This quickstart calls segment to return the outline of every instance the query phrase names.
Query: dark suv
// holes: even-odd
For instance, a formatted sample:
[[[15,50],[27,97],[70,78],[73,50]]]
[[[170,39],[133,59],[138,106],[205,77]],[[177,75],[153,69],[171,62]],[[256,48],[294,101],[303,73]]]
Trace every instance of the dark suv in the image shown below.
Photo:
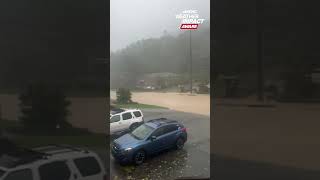
[[[181,149],[183,148],[184,144],[187,140],[187,132],[185,127],[181,124],[174,120],[170,120],[164,118],[151,120],[141,125],[133,131],[128,133],[113,141],[111,145],[111,152],[114,158],[122,164],[132,162],[138,165],[144,162],[147,156],[158,152],[163,150],[172,148]]]

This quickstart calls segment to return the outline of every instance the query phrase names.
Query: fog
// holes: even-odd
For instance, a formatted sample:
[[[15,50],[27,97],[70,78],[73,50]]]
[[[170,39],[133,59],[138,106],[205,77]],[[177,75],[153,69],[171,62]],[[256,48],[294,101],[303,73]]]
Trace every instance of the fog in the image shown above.
[[[180,20],[176,19],[175,16],[183,11],[183,10],[192,9],[198,10],[198,13],[201,18],[205,18],[207,22],[210,17],[210,0],[111,0],[110,5],[110,48],[111,52],[124,48],[128,45],[138,40],[161,36],[166,31],[170,34],[176,34],[180,32],[179,28]]]

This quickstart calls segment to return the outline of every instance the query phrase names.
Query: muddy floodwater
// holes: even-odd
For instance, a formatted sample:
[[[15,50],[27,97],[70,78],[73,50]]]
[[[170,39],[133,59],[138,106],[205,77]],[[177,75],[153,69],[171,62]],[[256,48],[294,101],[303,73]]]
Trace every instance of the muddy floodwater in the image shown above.
[[[132,100],[136,102],[166,107],[173,110],[186,112],[203,115],[210,116],[210,95],[200,94],[195,94],[191,95],[190,93],[179,93],[169,92],[165,93],[159,92],[132,92]],[[113,91],[110,92],[110,97],[115,100],[116,95],[117,94]]]

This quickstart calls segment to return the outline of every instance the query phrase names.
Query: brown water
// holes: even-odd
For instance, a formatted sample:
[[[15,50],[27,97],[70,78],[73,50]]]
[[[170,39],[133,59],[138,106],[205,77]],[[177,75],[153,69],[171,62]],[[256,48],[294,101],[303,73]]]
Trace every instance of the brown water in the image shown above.
[[[169,93],[153,92],[133,92],[132,95],[132,100],[139,103],[154,105],[166,107],[173,110],[192,113],[210,116],[210,95],[203,95],[197,94],[191,95],[187,93],[175,93],[167,92]],[[112,99],[116,98],[115,97],[115,92],[111,91],[110,94]]]

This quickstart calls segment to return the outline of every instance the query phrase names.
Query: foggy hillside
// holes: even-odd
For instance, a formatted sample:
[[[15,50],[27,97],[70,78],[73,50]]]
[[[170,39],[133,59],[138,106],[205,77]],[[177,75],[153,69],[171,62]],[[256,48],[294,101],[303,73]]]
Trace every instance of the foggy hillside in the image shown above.
[[[130,78],[133,78],[141,74],[167,72],[179,74],[185,74],[189,72],[190,63],[189,54],[189,31],[182,31],[178,36],[173,36],[165,32],[163,33],[162,37],[158,38],[144,39],[134,43],[119,51],[111,53],[111,61],[110,65],[111,77],[111,81],[116,81],[118,76],[118,75],[129,74]],[[205,77],[207,80],[210,75],[210,29],[208,24],[204,24],[197,30],[191,32],[192,50],[193,66],[193,70],[196,76],[201,79]]]

